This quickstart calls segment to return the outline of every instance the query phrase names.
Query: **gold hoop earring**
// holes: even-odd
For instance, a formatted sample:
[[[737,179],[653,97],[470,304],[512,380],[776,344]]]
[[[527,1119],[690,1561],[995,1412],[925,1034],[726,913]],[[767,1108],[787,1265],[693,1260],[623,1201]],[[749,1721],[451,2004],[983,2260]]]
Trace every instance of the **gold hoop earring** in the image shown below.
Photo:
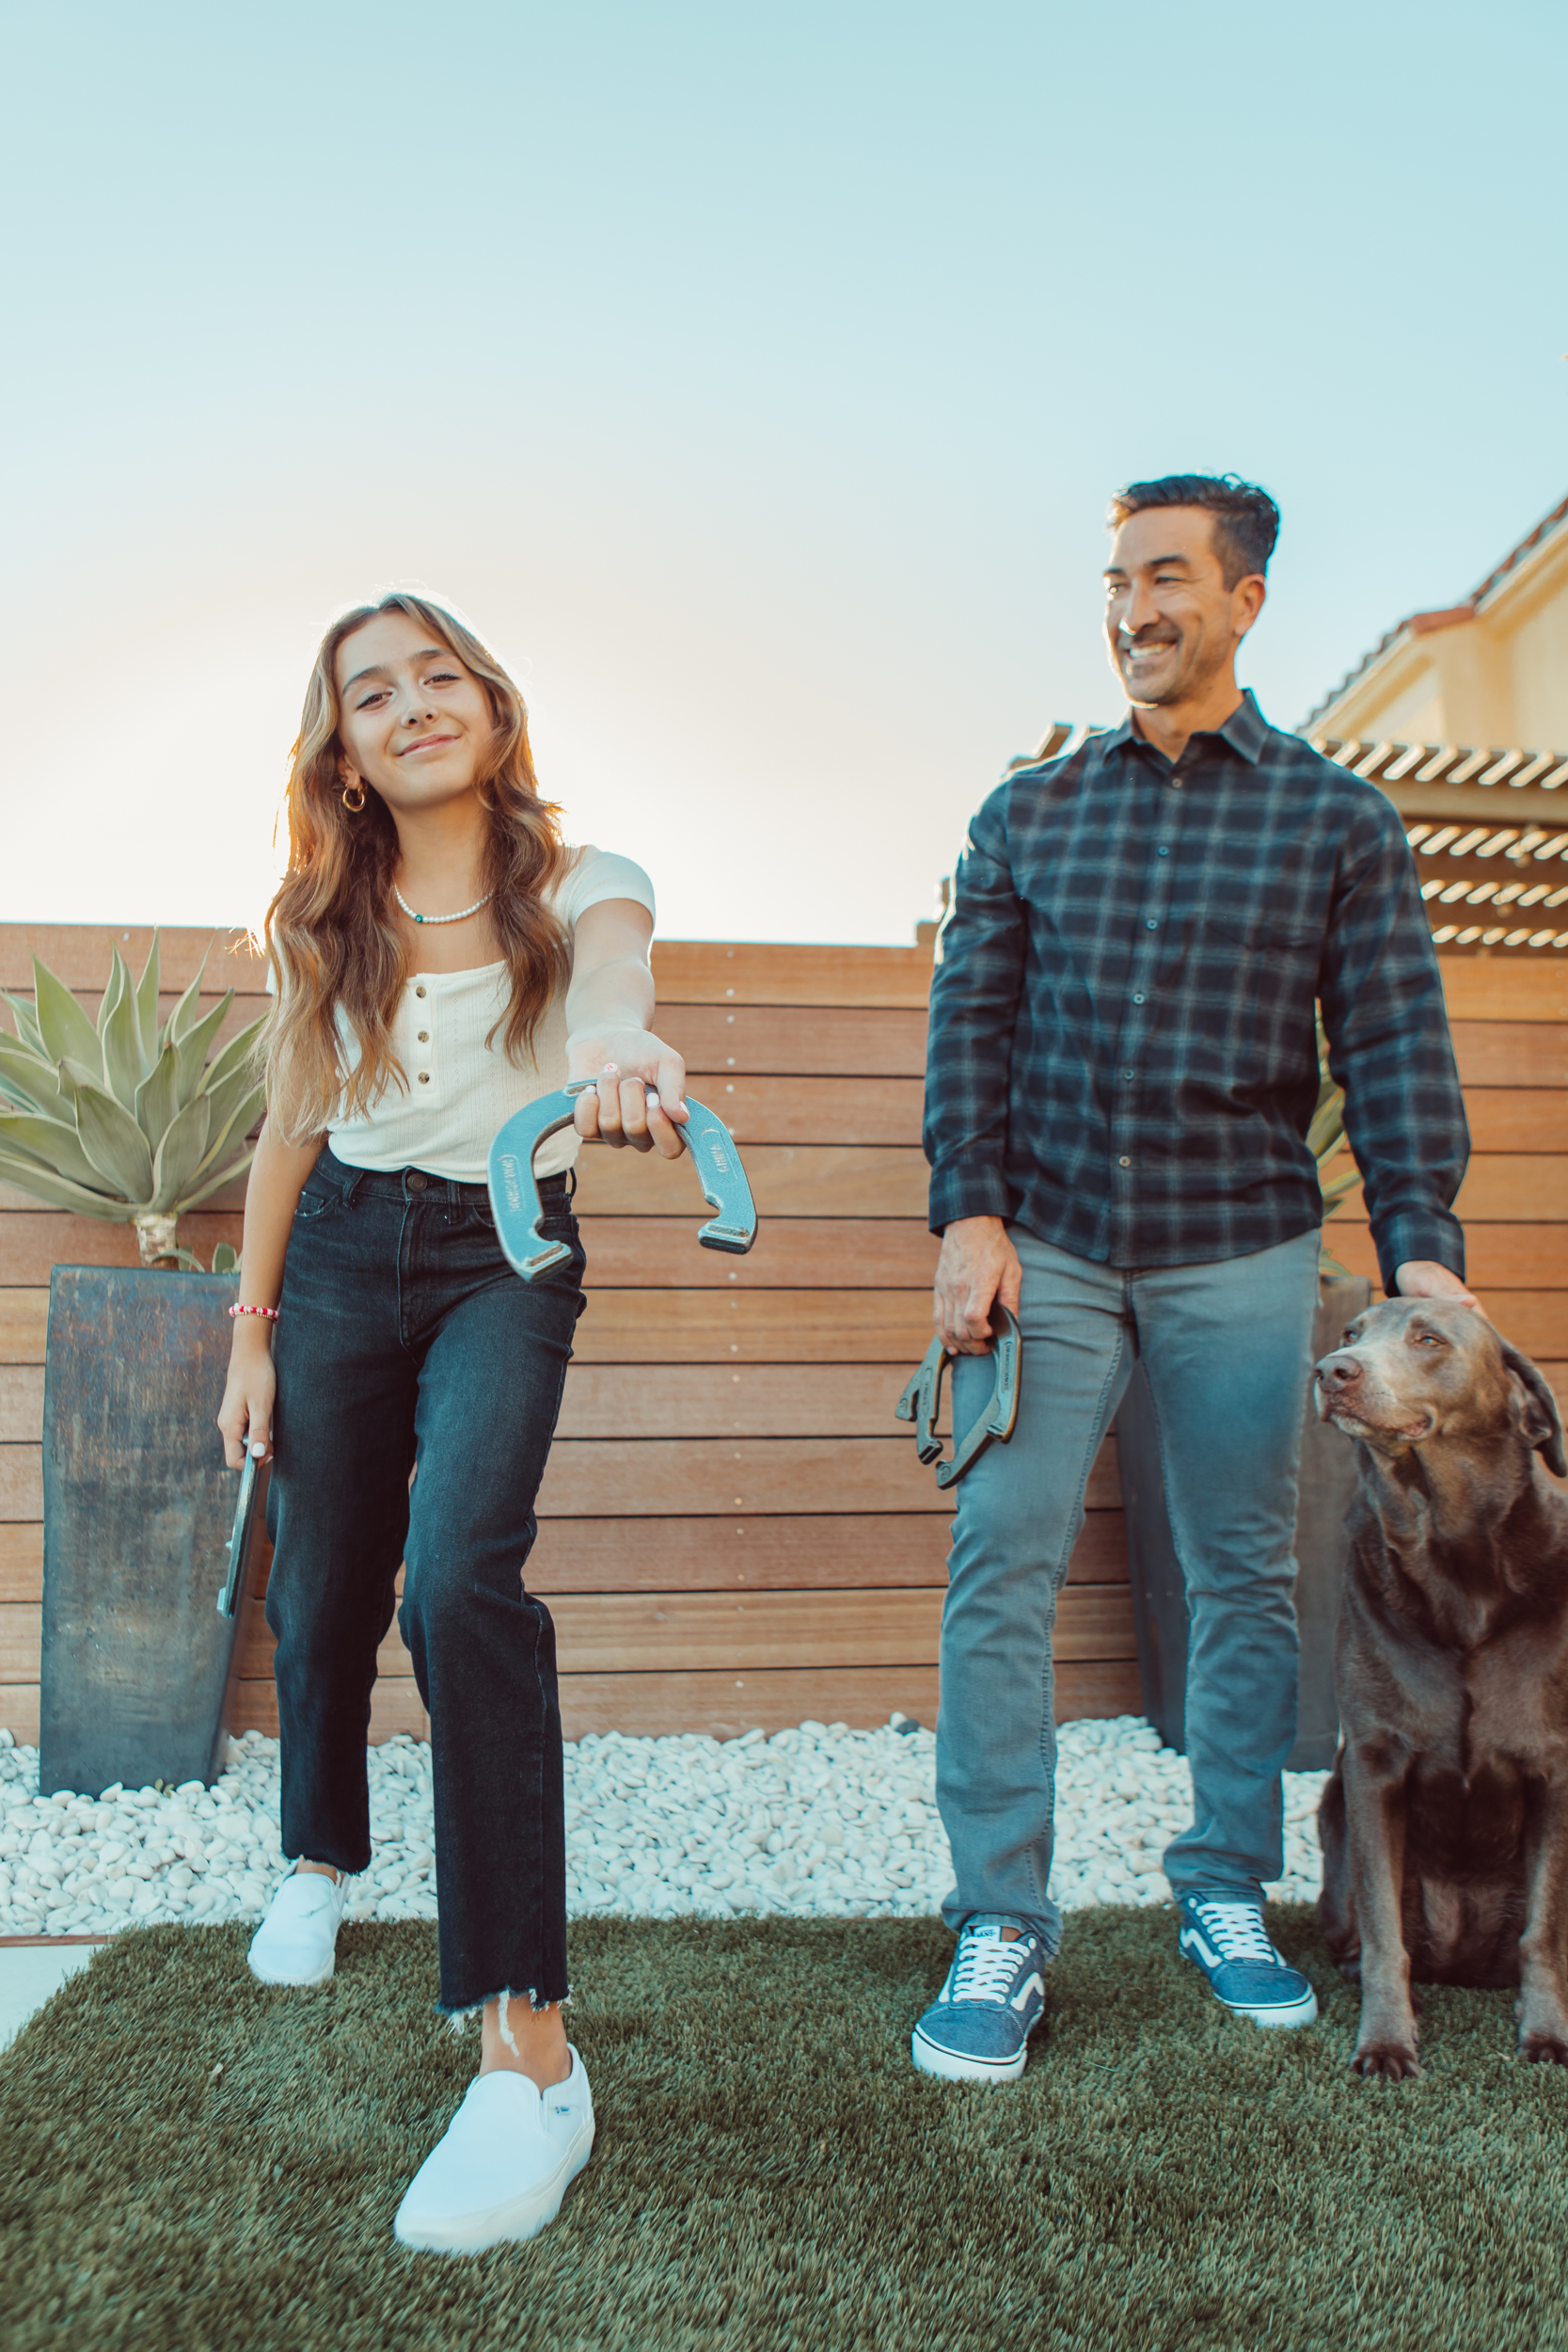
[[[350,814],[358,814],[364,808],[366,797],[363,784],[360,779],[355,778],[352,784],[343,786],[341,796],[343,805]],[[351,799],[351,790],[356,797]]]

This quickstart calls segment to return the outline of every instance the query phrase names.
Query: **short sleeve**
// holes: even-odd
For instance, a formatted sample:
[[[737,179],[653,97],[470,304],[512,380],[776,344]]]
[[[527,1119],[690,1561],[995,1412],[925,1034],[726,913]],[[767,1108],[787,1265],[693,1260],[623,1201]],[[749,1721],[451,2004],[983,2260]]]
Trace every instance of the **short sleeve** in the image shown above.
[[[657,919],[656,898],[651,879],[640,866],[628,858],[587,845],[578,851],[574,868],[556,894],[555,912],[571,928],[588,908],[603,901],[625,898],[641,904]]]

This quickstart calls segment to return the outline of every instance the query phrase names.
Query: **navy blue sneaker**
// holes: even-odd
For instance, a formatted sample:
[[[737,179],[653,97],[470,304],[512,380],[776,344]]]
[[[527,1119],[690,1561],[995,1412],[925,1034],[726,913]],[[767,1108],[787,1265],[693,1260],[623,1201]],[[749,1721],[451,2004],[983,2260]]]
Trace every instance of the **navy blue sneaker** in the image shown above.
[[[1319,2010],[1309,1979],[1284,1961],[1269,1937],[1258,1904],[1227,1896],[1182,1898],[1179,1944],[1182,1955],[1203,1970],[1217,1999],[1233,2012],[1263,2026],[1296,2027],[1313,2023]]]
[[[966,1922],[941,1994],[914,2026],[911,2051],[915,2068],[944,2079],[987,2082],[1017,2080],[1024,2069],[1029,2037],[1044,2014],[1044,1974],[1049,1958],[1039,1938],[1023,1929],[1014,1941],[1003,1940],[1002,1926],[1017,1924],[993,1917]]]

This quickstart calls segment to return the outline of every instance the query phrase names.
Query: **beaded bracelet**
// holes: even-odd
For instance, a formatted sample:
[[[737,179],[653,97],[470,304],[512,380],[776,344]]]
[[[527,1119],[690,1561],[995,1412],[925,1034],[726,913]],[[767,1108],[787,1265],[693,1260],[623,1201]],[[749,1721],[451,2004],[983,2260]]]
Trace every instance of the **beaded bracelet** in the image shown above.
[[[231,1320],[242,1315],[253,1315],[275,1321],[278,1319],[278,1309],[263,1306],[253,1306],[235,1303],[226,1311]]]

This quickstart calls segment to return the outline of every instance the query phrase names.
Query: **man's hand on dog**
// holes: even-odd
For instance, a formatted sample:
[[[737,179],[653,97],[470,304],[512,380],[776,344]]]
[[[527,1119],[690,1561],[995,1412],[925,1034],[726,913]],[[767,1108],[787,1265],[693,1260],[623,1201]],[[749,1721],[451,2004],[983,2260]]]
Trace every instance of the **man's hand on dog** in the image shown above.
[[[979,1355],[990,1351],[993,1339],[990,1318],[993,1302],[999,1300],[1016,1315],[1020,1305],[1022,1264],[1001,1217],[985,1216],[955,1220],[944,1228],[934,1285],[933,1320],[944,1345],[950,1352]]]
[[[1398,1295],[1447,1300],[1467,1306],[1485,1316],[1485,1310],[1458,1276],[1438,1262],[1409,1260],[1396,1269],[1395,1286]]]

